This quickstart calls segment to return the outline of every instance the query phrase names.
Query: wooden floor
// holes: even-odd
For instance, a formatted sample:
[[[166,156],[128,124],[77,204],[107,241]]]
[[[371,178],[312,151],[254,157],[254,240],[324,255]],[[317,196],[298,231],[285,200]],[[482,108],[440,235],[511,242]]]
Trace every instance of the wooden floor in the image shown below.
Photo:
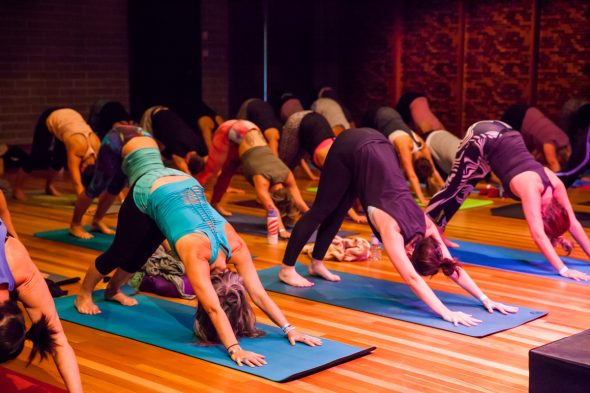
[[[525,392],[528,387],[528,351],[532,348],[590,328],[590,286],[471,266],[465,267],[486,294],[496,300],[549,311],[548,316],[508,331],[479,339],[278,294],[270,293],[291,322],[305,332],[355,345],[376,346],[377,350],[367,356],[290,383],[280,384],[151,346],[65,322],[64,327],[78,358],[85,392],[247,392],[393,392]],[[68,276],[81,276],[99,252],[35,238],[33,232],[67,227],[71,212],[63,209],[42,207],[8,201],[17,231],[40,269]],[[536,250],[523,220],[491,217],[488,206],[459,212],[449,226],[447,234],[454,238],[529,250]],[[394,281],[402,281],[385,255],[381,262],[327,263],[331,269]],[[265,238],[243,235],[252,253],[258,256],[255,262],[258,269],[280,264],[286,244],[268,245]],[[28,346],[22,355],[8,367],[57,386],[63,386],[53,362],[35,363],[25,368]],[[462,293],[450,280],[437,276],[429,282],[434,289]],[[247,190],[247,195],[230,194],[228,199],[240,200],[253,198],[253,190],[240,176],[232,184]],[[570,193],[572,200],[579,202],[590,200],[590,191],[575,190]],[[358,231],[368,239],[369,226],[345,223],[343,228]],[[231,210],[263,215],[262,210],[237,207],[226,204]],[[40,190],[42,182],[38,179],[29,181],[29,191]],[[72,189],[63,178],[58,185],[64,192]],[[577,247],[572,256],[588,260]],[[494,207],[512,202],[496,198]],[[257,310],[259,321],[267,323],[271,322]],[[308,181],[300,181],[302,190],[314,184]],[[78,284],[67,287],[71,293],[77,292]],[[588,207],[576,206],[577,210],[590,211]],[[109,216],[110,223],[115,225],[116,216]],[[306,199],[313,200],[313,194],[305,193]]]

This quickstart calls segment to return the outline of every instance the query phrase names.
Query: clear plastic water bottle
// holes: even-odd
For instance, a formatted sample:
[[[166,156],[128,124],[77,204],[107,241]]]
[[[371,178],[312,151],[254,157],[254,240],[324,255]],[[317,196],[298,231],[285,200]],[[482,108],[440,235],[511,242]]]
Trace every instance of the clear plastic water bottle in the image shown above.
[[[267,238],[269,244],[277,244],[278,242],[279,225],[278,220],[278,215],[276,210],[271,206],[268,207],[267,222]]]
[[[370,261],[380,261],[381,259],[382,254],[381,249],[381,244],[378,238],[373,234],[371,234],[370,241]]]

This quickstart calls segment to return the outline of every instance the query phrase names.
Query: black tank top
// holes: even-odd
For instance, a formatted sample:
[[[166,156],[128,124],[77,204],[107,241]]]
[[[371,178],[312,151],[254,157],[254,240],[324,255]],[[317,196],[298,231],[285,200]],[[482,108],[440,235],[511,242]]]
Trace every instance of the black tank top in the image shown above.
[[[325,117],[317,113],[313,112],[304,116],[299,127],[299,140],[302,147],[311,157],[313,157],[316,149],[324,140],[336,137],[333,131]]]
[[[502,183],[505,193],[510,197],[516,200],[521,200],[510,190],[510,181],[517,175],[526,171],[531,171],[537,173],[541,179],[544,187],[543,192],[549,187],[552,186],[543,166],[538,162],[534,158],[527,149],[521,134],[517,131],[509,129],[503,129],[493,143],[486,143],[486,157],[493,172],[498,176]]]

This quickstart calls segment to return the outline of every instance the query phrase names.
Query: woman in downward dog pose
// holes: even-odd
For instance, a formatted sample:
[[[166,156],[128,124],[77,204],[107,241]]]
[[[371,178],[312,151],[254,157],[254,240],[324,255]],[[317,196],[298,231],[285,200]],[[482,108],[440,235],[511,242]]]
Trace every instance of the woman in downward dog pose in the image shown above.
[[[356,197],[360,198],[362,205],[369,214],[369,223],[375,235],[382,239],[391,261],[402,277],[421,300],[425,302],[433,311],[451,323],[472,326],[482,322],[463,312],[449,310],[438,298],[421,277],[434,275],[440,270],[482,303],[491,313],[495,309],[503,313],[516,312],[516,308],[497,303],[489,299],[450,255],[440,238],[437,228],[423,213],[411,195],[401,172],[396,154],[390,142],[376,130],[362,128],[344,131],[335,141],[325,162],[316,199],[309,212],[302,217],[295,227],[285,253],[279,276],[285,283],[296,286],[309,286],[314,285],[298,274],[294,268],[295,262],[306,241],[317,227],[318,232],[309,269],[310,273],[330,281],[339,281],[340,277],[328,271],[322,260],[347,211]]]
[[[282,134],[282,138],[279,145],[279,157],[292,171],[298,163],[304,164],[305,162],[302,157],[306,154],[310,156],[312,161],[317,168],[321,170],[324,165],[326,158],[335,139],[335,135],[333,131],[325,117],[317,113],[310,111],[300,111],[290,115],[283,128]],[[353,207],[348,212],[349,217],[357,223],[367,223],[366,217],[357,214]],[[308,174],[313,175],[310,170]]]
[[[389,107],[380,107],[368,111],[364,117],[364,121],[367,127],[376,129],[380,132],[392,143],[399,158],[404,172],[410,183],[413,190],[421,203],[426,205],[427,201],[423,193],[420,185],[420,181],[426,182],[428,189],[437,191],[443,185],[443,181],[436,168],[429,149],[422,138],[415,133],[402,119],[398,112]]]
[[[240,330],[230,320],[211,281],[211,273],[220,274],[226,271],[231,263],[243,279],[244,286],[254,303],[264,311],[282,329],[292,345],[297,341],[313,346],[321,344],[319,339],[298,333],[288,322],[278,307],[267,294],[261,284],[246,245],[231,226],[207,203],[202,186],[193,178],[177,170],[164,167],[157,144],[150,136],[138,136],[128,141],[122,148],[123,168],[132,187],[120,210],[118,228],[112,246],[97,258],[95,265],[90,266],[74,304],[80,313],[96,314],[101,312],[92,300],[92,291],[103,276],[117,269],[105,292],[105,298],[129,306],[137,304],[135,300],[123,294],[119,289],[147,260],[163,240],[167,239],[182,261],[201,308],[206,311],[221,343],[226,347],[231,358],[240,365],[259,366],[265,364],[264,356],[244,350],[238,344],[236,335]],[[232,314],[230,318],[240,319],[241,315]]]
[[[24,168],[25,172],[30,172],[34,169],[48,169],[46,184],[46,194],[59,196],[60,194],[53,185],[53,181],[59,171],[67,165],[77,195],[83,192],[85,186],[92,176],[100,143],[99,139],[80,114],[71,108],[50,108],[42,113],[38,120],[33,139],[31,157],[31,164]],[[23,188],[24,180],[24,173],[19,173],[14,188],[19,200],[24,198]]]
[[[453,168],[443,187],[430,201],[426,212],[443,231],[447,224],[479,181],[492,170],[501,181],[506,194],[516,200],[520,200],[534,242],[560,275],[577,280],[590,280],[590,276],[576,270],[568,269],[561,260],[554,248],[559,243],[568,254],[573,249],[572,243],[562,236],[567,230],[581,246],[587,255],[590,255],[590,241],[583,228],[575,216],[564,185],[553,172],[536,161],[526,148],[521,133],[510,128],[508,124],[498,121],[480,121],[470,127],[461,143]]]
[[[259,128],[251,122],[242,120],[231,120],[223,123],[215,134],[208,161],[203,172],[196,177],[203,185],[215,173],[221,168],[221,172],[215,185],[211,199],[211,204],[222,214],[228,216],[232,214],[218,206],[222,196],[227,189],[233,175],[241,164],[247,180],[255,187],[258,200],[267,208],[271,208],[278,211],[272,198],[271,194],[282,192],[286,189],[291,197],[296,208],[304,213],[309,208],[302,198],[293,174],[279,158],[273,154]],[[280,237],[285,238],[289,236],[279,215]]]
[[[270,104],[260,99],[253,98],[245,101],[239,110],[237,118],[247,120],[257,125],[266,139],[271,150],[278,157],[278,147],[280,139],[280,132],[282,125],[281,121],[276,116]]]
[[[53,300],[43,276],[34,264],[24,246],[8,230],[0,219],[0,364],[14,359],[22,352],[26,340],[32,341],[33,345],[29,359],[29,363],[38,355],[44,360],[48,353],[52,356],[69,392],[82,392],[82,386],[76,357],[72,348],[68,342],[56,310]],[[27,332],[23,314],[16,301],[22,303],[33,324]]]

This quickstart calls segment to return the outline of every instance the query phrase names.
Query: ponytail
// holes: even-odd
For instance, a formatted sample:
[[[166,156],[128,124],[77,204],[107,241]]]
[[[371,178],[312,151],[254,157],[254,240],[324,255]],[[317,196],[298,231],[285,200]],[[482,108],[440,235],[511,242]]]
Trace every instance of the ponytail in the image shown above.
[[[46,316],[42,315],[41,319],[33,324],[27,332],[25,338],[33,342],[33,346],[28,361],[27,365],[31,364],[38,353],[41,361],[47,359],[47,353],[54,354],[56,345],[52,337],[56,332],[49,327],[49,322]]]
[[[452,276],[456,271],[459,275],[460,274],[458,268],[460,266],[457,260],[456,259],[444,258],[440,266],[441,269],[446,276]]]
[[[456,273],[460,275],[459,264],[456,259],[444,258],[440,244],[434,237],[428,237],[426,238],[419,238],[415,243],[414,251],[410,258],[413,265],[417,272],[422,276],[434,276],[441,269],[446,276],[451,276]]]
[[[564,237],[565,236],[560,236],[556,239],[555,240],[556,244],[560,245],[561,247],[567,255],[570,255],[573,250],[574,247],[572,242]]]

